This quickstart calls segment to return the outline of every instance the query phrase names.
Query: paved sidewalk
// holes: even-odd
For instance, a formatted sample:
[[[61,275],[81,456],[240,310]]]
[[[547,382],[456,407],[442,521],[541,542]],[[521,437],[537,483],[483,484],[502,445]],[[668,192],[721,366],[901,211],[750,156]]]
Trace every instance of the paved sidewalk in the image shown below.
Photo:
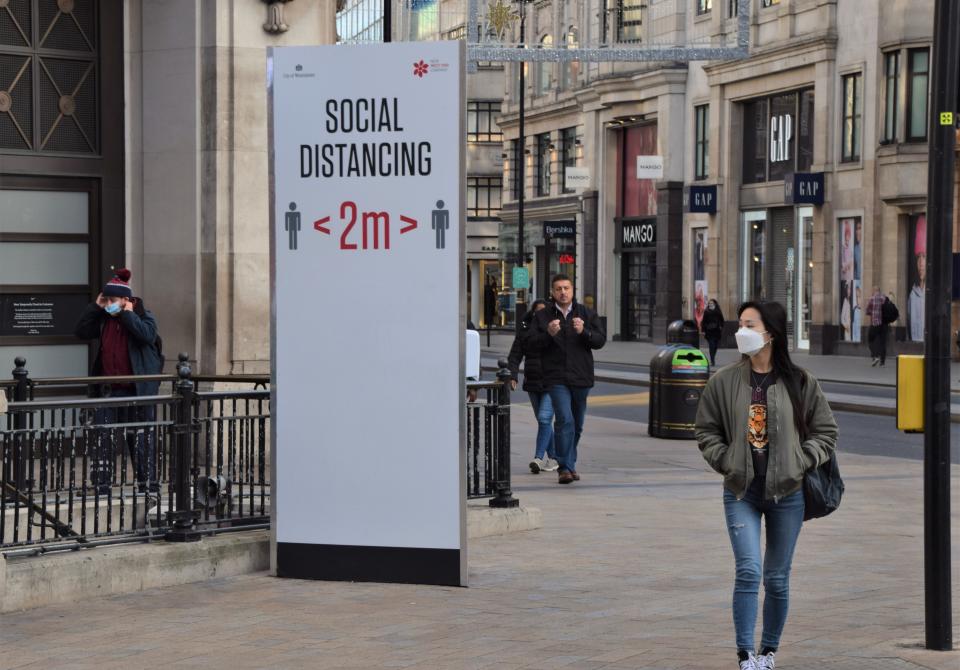
[[[559,488],[551,475],[521,474],[529,453],[515,454],[515,489],[522,502],[544,509],[544,529],[470,542],[470,589],[279,580],[262,574],[46,608],[0,617],[0,668],[334,668],[501,669],[734,670],[730,603],[734,567],[722,516],[719,481],[702,463],[694,443],[653,440],[644,436],[642,424],[588,416],[578,484]],[[848,486],[842,509],[832,517],[811,522],[802,533],[793,573],[791,613],[777,661],[782,670],[958,670],[960,654],[923,650],[923,614],[921,462],[847,455],[840,461]],[[514,412],[514,445],[533,445],[535,425],[528,411]],[[954,509],[960,505],[960,478],[953,479]],[[960,610],[954,608],[955,640],[960,640]],[[960,555],[955,555],[954,584],[960,584]]]
[[[820,380],[874,384],[896,384],[896,357],[889,358],[885,367],[872,367],[868,357],[835,355],[825,356],[793,351],[791,356],[795,363],[807,369]],[[608,341],[602,349],[594,352],[595,361],[599,364],[636,365],[647,366],[662,345],[639,342]],[[491,347],[487,346],[487,331],[480,331],[482,351],[485,357],[494,358],[507,355],[513,340],[513,334],[503,331],[490,333]],[[722,366],[736,361],[740,356],[736,349],[727,348],[718,350],[717,365]],[[960,362],[951,362],[951,388],[960,392]],[[706,343],[702,341],[703,351],[707,352]]]

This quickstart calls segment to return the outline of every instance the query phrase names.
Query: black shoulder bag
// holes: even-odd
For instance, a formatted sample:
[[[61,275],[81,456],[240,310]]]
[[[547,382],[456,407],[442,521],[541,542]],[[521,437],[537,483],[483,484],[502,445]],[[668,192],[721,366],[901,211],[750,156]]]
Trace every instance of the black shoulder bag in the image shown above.
[[[845,486],[840,474],[835,449],[831,454],[829,459],[813,469],[805,473],[802,486],[805,504],[804,521],[829,515],[839,507]],[[801,439],[806,439],[806,425],[804,425],[804,434]],[[802,378],[804,386],[807,381],[805,373]]]

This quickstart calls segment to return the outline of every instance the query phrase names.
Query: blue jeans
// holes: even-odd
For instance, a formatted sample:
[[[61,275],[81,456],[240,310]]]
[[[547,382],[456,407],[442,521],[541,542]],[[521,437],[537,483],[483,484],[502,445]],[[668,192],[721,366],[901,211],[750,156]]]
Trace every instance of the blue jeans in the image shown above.
[[[91,460],[91,484],[97,487],[101,493],[107,493],[113,481],[115,464],[118,454],[115,450],[114,442],[125,442],[131,459],[136,480],[141,490],[158,491],[156,441],[154,426],[125,428],[99,429],[97,439],[97,453]],[[95,425],[155,422],[156,408],[150,405],[127,407],[105,407],[97,409],[95,413]],[[134,397],[136,394],[133,390],[123,389],[113,389],[108,396],[112,398]]]
[[[554,421],[555,443],[559,472],[575,471],[577,458],[577,448],[583,428],[589,391],[590,387],[570,387],[563,385],[554,385],[548,387],[547,391],[552,401],[554,410]]]
[[[538,422],[538,428],[536,442],[535,458],[543,459],[546,454],[550,459],[555,459],[553,420],[554,416],[553,406],[550,395],[546,393],[529,391],[528,393],[534,413]]]
[[[798,536],[803,523],[804,501],[802,490],[780,499],[778,504],[771,500],[763,500],[750,490],[740,501],[729,491],[724,489],[723,498],[725,515],[736,564],[736,574],[733,598],[733,616],[738,650],[754,651],[754,632],[757,615],[759,585],[762,577],[765,593],[763,608],[763,626],[761,646],[777,649],[788,612],[789,598],[789,579],[793,554]],[[761,573],[761,516],[765,516],[766,536],[766,550]]]

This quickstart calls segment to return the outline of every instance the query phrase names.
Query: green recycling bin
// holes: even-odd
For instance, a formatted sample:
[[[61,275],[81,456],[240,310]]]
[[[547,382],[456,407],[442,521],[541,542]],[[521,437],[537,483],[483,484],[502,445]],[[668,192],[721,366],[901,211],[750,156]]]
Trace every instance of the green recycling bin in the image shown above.
[[[673,344],[662,348],[652,359],[650,365],[650,390],[648,432],[651,437],[681,439],[693,439],[695,435],[695,422],[698,403],[709,376],[709,363],[705,355],[697,348],[684,344]]]

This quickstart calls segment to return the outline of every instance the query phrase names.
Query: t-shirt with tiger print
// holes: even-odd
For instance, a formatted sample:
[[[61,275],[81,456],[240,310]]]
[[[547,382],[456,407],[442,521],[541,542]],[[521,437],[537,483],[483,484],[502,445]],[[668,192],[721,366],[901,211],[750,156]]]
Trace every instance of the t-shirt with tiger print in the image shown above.
[[[747,441],[750,446],[754,469],[756,486],[761,487],[760,483],[765,477],[767,469],[769,440],[768,431],[767,408],[767,392],[769,388],[775,381],[775,376],[772,371],[766,374],[759,374],[751,370],[751,404],[749,410]]]

